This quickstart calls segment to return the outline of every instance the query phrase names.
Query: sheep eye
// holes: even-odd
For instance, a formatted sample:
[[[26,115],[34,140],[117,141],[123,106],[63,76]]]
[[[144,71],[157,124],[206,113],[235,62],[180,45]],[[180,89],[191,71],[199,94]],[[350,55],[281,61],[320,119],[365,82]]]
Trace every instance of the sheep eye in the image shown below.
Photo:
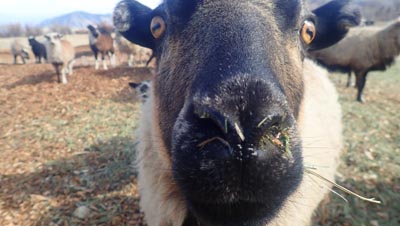
[[[151,27],[150,25],[151,32],[154,38],[157,39],[161,38],[166,29],[166,25],[165,22],[162,17],[158,16],[157,16],[153,18],[151,22]]]
[[[311,44],[314,39],[315,39],[316,35],[316,28],[313,22],[308,20],[304,21],[300,34],[302,39],[307,45]]]

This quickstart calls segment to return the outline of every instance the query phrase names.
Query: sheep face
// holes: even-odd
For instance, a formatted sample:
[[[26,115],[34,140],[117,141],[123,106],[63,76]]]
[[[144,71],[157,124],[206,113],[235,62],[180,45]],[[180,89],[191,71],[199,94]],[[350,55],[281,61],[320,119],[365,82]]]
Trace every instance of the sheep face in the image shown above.
[[[24,59],[30,59],[29,54],[27,50],[23,49],[21,55]]]
[[[33,46],[36,40],[34,37],[29,37],[28,40],[30,46]]]
[[[55,45],[58,43],[59,43],[63,36],[61,34],[57,33],[53,32],[55,33],[50,33],[44,36],[46,38],[47,42],[54,46]]]
[[[183,195],[191,216],[206,225],[263,225],[277,213],[284,202],[297,187],[302,179],[303,168],[301,151],[302,147],[298,134],[297,121],[303,96],[302,61],[307,50],[326,47],[340,40],[345,35],[348,26],[359,23],[358,12],[346,9],[346,1],[332,2],[311,13],[302,9],[303,3],[295,0],[253,1],[225,0],[214,1],[178,0],[169,0],[153,11],[134,1],[123,1],[118,5],[114,14],[114,22],[117,28],[128,39],[143,46],[153,48],[158,60],[158,73],[153,82],[154,114],[153,119],[161,143],[170,164],[177,187]]]
[[[129,83],[129,85],[130,87],[135,90],[136,95],[141,102],[144,103],[148,98],[151,87],[151,85],[150,81],[142,81],[144,82],[136,83],[133,82]]]

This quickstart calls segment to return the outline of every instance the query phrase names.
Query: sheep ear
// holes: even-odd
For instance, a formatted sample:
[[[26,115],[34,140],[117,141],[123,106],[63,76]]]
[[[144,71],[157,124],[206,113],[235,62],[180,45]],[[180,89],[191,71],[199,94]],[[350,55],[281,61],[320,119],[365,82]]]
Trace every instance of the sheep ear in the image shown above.
[[[134,43],[151,49],[155,49],[155,40],[151,33],[150,29],[150,25],[152,18],[152,10],[146,6],[136,1],[132,0],[124,0],[119,2],[114,10],[113,17],[113,21],[116,28],[125,38]]]
[[[315,50],[325,48],[334,44],[338,42],[345,37],[350,27],[353,27],[359,25],[361,21],[361,14],[359,10],[350,5],[350,0],[336,0],[328,3],[314,10],[313,13],[315,16],[314,20],[316,27],[316,36],[314,41],[308,46],[308,50]]]
[[[130,82],[129,85],[131,88],[135,89],[141,84],[139,83],[138,83]]]

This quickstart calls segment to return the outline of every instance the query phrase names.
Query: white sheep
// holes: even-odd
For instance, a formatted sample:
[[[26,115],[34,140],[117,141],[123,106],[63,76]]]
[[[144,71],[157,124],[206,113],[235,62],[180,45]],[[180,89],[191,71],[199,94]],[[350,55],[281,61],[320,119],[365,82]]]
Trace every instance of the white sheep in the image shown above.
[[[27,50],[22,44],[19,40],[14,40],[11,44],[10,48],[11,50],[11,54],[13,55],[14,59],[14,64],[17,64],[17,58],[20,57],[22,61],[23,64],[26,64],[25,59],[29,59],[29,54]]]
[[[58,82],[65,84],[67,83],[67,79],[66,75],[72,75],[73,71],[73,65],[75,61],[75,52],[74,48],[70,42],[64,39],[62,39],[62,35],[54,32],[45,35],[46,40],[45,44],[48,62],[52,64],[56,71]]]

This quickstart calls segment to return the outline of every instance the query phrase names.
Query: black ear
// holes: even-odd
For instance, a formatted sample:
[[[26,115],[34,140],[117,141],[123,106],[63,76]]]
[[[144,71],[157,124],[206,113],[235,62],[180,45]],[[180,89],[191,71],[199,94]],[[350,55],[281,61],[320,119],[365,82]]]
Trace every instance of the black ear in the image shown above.
[[[138,83],[130,82],[129,85],[131,88],[135,89],[141,84],[139,83]]]
[[[328,3],[318,8],[313,11],[316,28],[317,33],[315,39],[308,48],[309,51],[325,48],[334,44],[344,38],[348,31],[350,27],[353,27],[359,25],[361,21],[361,14],[359,10],[350,5],[350,0],[336,0]]]
[[[155,49],[155,40],[151,33],[150,28],[150,24],[153,16],[152,14],[152,10],[146,6],[136,1],[132,0],[124,0],[119,2],[114,10],[113,17],[113,21],[116,28],[125,38],[134,43],[151,49]]]

